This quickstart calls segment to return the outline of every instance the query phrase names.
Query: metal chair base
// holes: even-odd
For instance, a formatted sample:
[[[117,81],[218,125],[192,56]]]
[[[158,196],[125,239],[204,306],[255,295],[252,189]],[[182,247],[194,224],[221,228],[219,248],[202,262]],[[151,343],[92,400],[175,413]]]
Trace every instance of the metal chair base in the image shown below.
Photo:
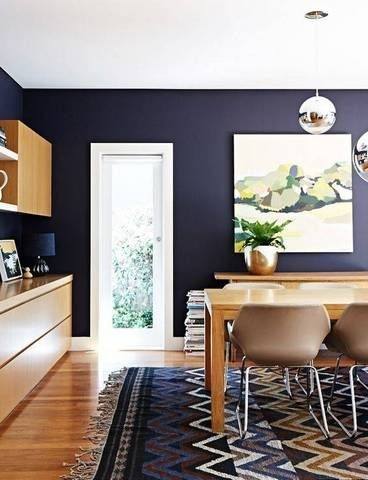
[[[358,368],[364,367],[367,365],[360,365],[356,364],[349,368],[349,382],[351,395],[352,415],[352,430],[349,430],[347,426],[343,424],[339,418],[333,413],[332,406],[333,401],[335,392],[335,388],[339,370],[340,365],[340,361],[343,355],[340,355],[337,359],[335,369],[333,381],[331,388],[330,396],[326,408],[327,412],[344,432],[349,438],[354,438],[357,434],[358,430],[357,419],[357,413],[355,397],[355,380],[368,391],[368,386],[361,380],[358,374]]]
[[[224,392],[225,394],[227,390],[228,380],[229,363],[230,359],[230,342],[225,342],[225,360],[224,379]]]
[[[318,372],[312,364],[307,365],[288,367],[291,368],[307,369],[307,388],[306,392],[308,411],[317,424],[323,434],[327,438],[329,438],[329,430],[324,405],[320,382]],[[239,396],[236,410],[236,414],[240,436],[243,440],[248,430],[249,397],[249,374],[252,369],[263,368],[271,368],[269,369],[280,368],[275,366],[250,366],[245,369],[245,364],[246,358],[243,357],[241,369],[241,376]],[[319,400],[321,411],[322,423],[318,418],[314,412],[311,402],[311,397],[313,393],[310,383],[311,376],[313,376],[318,393]],[[243,424],[242,426],[240,410],[244,382],[245,384],[245,393],[244,416]],[[286,375],[288,376],[289,370],[287,369]],[[284,379],[285,383],[287,383],[287,377]]]
[[[293,399],[293,397],[290,384],[290,379],[289,368],[282,368],[283,379],[285,384],[285,388],[288,395],[290,399]]]
[[[305,395],[307,396],[307,392],[303,385],[302,384],[299,378],[300,378],[300,372],[301,368],[298,368],[297,372],[295,376],[295,381]],[[310,383],[311,393],[315,392],[314,391],[314,376],[313,372],[310,372],[310,380],[309,378]],[[313,366],[313,362],[311,362],[312,367]]]

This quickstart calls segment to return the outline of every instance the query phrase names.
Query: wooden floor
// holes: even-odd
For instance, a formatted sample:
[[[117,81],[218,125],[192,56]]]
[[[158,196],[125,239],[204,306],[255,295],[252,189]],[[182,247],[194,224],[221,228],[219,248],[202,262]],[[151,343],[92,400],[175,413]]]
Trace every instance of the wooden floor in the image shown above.
[[[55,480],[68,471],[62,466],[63,462],[74,462],[74,454],[85,444],[83,437],[91,414],[94,414],[97,403],[97,395],[109,373],[124,366],[202,366],[203,361],[201,357],[189,357],[180,352],[154,352],[117,352],[113,354],[98,354],[94,352],[72,352],[65,355],[31,393],[0,426],[0,480]],[[318,363],[331,366],[333,360],[325,354]]]

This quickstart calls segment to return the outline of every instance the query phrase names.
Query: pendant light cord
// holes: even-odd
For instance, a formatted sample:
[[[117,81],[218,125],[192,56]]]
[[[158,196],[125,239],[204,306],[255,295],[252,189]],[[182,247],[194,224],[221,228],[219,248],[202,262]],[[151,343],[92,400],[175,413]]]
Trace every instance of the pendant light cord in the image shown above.
[[[319,53],[318,44],[319,40],[318,29],[318,25],[319,19],[316,12],[316,14],[314,24],[314,34],[315,54],[315,61],[316,91],[316,95],[318,98],[319,94],[319,90],[318,86],[319,82]]]

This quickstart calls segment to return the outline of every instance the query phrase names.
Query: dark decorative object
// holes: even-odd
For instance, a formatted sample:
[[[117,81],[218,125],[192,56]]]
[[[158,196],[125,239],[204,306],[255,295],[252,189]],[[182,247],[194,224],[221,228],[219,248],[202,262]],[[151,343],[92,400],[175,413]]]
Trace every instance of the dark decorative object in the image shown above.
[[[1,127],[0,128],[0,146],[6,147],[7,145],[7,139],[5,130]]]
[[[40,276],[48,273],[50,269],[45,260],[40,257],[47,256],[55,256],[55,237],[54,233],[39,233],[37,234],[29,234],[23,236],[23,253],[25,257],[37,257],[36,262],[32,268],[32,273],[36,276]]]

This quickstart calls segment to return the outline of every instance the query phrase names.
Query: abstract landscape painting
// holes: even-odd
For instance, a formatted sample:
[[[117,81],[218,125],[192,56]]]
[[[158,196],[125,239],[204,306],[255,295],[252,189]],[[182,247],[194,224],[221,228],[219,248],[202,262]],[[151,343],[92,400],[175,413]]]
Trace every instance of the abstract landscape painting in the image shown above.
[[[351,150],[351,136],[346,134],[314,135],[252,135],[240,134],[234,136],[234,216],[251,221],[279,221],[292,220],[283,233],[287,252],[353,252],[352,181]],[[235,252],[242,252],[241,232],[235,226]]]

